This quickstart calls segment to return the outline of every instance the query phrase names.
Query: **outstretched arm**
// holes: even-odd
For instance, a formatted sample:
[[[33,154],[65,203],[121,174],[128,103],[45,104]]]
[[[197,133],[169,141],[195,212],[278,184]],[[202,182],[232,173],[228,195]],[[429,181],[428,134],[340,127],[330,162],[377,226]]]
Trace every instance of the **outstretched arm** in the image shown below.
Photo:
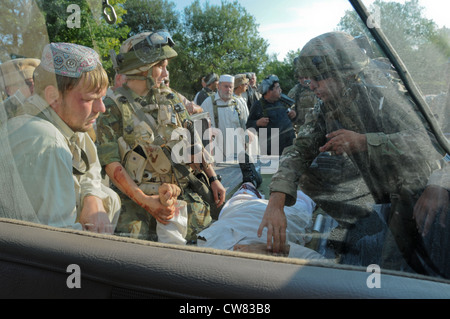
[[[106,172],[113,183],[125,194],[131,199],[146,210],[149,213],[159,222],[163,224],[168,224],[174,213],[174,206],[166,206],[161,203],[160,199],[160,195],[146,195],[131,178],[121,164],[117,162],[113,162],[105,166]]]
[[[286,234],[287,222],[286,217],[284,212],[285,194],[280,192],[273,192],[270,196],[269,201],[262,220],[257,233],[258,237],[261,237],[263,229],[267,227],[267,249],[275,253],[282,252],[286,242]]]

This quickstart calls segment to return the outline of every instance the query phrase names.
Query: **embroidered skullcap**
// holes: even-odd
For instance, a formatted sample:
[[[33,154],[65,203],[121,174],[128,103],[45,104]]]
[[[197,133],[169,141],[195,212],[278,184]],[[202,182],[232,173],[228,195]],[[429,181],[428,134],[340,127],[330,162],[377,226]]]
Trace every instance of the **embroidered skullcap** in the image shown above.
[[[230,75],[221,75],[219,79],[219,81],[220,83],[225,82],[229,82],[234,83],[234,77]]]
[[[46,45],[43,51],[41,62],[41,66],[47,71],[58,75],[75,78],[79,78],[82,74],[82,73],[94,70],[99,64],[101,65],[100,59],[98,53],[93,49],[80,45],[68,43],[51,43]]]

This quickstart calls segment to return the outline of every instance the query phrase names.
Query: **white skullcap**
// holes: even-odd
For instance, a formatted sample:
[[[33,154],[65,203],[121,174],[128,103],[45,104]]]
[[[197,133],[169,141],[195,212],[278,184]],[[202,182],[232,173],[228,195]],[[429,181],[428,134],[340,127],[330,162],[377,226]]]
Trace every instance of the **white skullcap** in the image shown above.
[[[229,82],[234,83],[234,77],[230,75],[221,75],[219,79],[219,82]]]

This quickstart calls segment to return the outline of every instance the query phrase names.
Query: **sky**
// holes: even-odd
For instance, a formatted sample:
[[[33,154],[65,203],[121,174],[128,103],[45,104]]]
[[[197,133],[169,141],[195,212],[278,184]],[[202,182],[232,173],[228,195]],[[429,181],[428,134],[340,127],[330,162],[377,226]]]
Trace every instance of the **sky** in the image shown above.
[[[246,9],[247,12],[255,18],[259,28],[260,36],[268,41],[269,46],[268,53],[277,55],[278,60],[283,61],[286,55],[290,51],[296,51],[304,46],[310,39],[323,33],[335,30],[336,27],[346,10],[353,10],[351,4],[346,0],[240,0],[239,4]],[[424,7],[424,14],[426,18],[431,19],[441,27],[445,26],[450,29],[450,1],[446,0],[419,0],[419,4]],[[192,0],[172,0],[180,11],[193,2]],[[207,1],[211,5],[220,5],[221,0],[200,0],[203,5]],[[372,0],[364,1],[368,8]],[[404,3],[404,0],[398,0],[398,2]],[[320,13],[320,21],[317,14]]]

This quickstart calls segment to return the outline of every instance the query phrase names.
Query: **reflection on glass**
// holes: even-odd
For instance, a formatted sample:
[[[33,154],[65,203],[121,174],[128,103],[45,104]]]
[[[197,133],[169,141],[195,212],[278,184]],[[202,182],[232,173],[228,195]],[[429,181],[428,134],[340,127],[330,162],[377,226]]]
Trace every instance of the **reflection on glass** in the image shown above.
[[[279,159],[266,162],[267,155],[259,146],[255,165],[245,172],[239,164],[201,163],[207,178],[220,173],[227,192],[221,215],[193,209],[187,214],[205,222],[185,238],[188,245],[324,261],[330,264],[379,265],[383,268],[448,278],[450,263],[448,254],[449,180],[448,156],[436,136],[449,135],[449,30],[422,8],[423,2],[367,1],[370,19],[362,22],[346,0],[339,2],[343,10],[336,24],[323,31],[320,18],[305,21],[303,37],[312,25],[317,31],[281,60],[269,52],[270,44],[261,34],[252,10],[238,3],[204,5],[194,0],[181,12],[175,4],[143,0],[109,1],[117,15],[117,22],[111,25],[103,18],[101,1],[83,1],[74,6],[68,1],[2,1],[2,15],[0,19],[0,80],[3,103],[0,109],[1,216],[45,224],[110,233],[111,224],[128,225],[115,230],[116,235],[157,240],[156,224],[169,221],[173,210],[160,203],[173,196],[198,196],[181,191],[188,181],[175,176],[166,180],[162,171],[172,169],[169,161],[157,161],[157,156],[167,155],[155,141],[169,136],[175,126],[189,127],[179,113],[202,107],[191,102],[202,89],[202,78],[209,74],[231,75],[256,73],[256,85],[250,82],[242,97],[246,115],[244,128],[278,128],[290,130],[297,138]],[[83,198],[94,193],[92,189],[113,188],[116,193],[132,202],[121,217],[106,219],[97,214],[79,218],[84,208],[113,205],[107,194],[87,204],[57,195],[54,176],[32,171],[42,154],[30,148],[18,154],[16,146],[20,130],[42,120],[74,134],[63,134],[60,158],[47,161],[49,171],[55,172],[57,160],[76,161],[77,153],[84,168],[75,187],[86,188]],[[105,74],[85,83],[88,89],[76,92],[79,82],[67,87],[68,94],[63,96],[61,87],[67,81],[58,77],[44,83],[40,76],[30,77],[30,69],[43,70],[32,62],[38,59],[42,65],[44,48],[50,43],[72,43],[95,49]],[[382,30],[402,60],[428,105],[441,132],[437,132],[413,102],[391,61],[386,58],[370,32],[370,27]],[[166,29],[155,60],[148,49],[138,51],[145,56],[128,61],[124,45],[150,31]],[[133,97],[154,121],[164,121],[166,126],[155,130],[137,117],[132,107],[123,115],[118,102],[126,97],[119,88],[130,87],[141,82],[143,90],[134,90]],[[39,218],[39,204],[61,202],[61,211],[68,210],[72,222]],[[60,105],[78,107],[76,115],[84,114],[88,123],[77,127],[59,110]],[[143,180],[155,188],[130,197],[131,188],[123,187],[125,180],[138,187]],[[207,145],[212,139],[204,134],[215,114],[203,114],[202,126],[196,128]],[[86,53],[73,62],[62,54],[60,61],[82,69],[90,65]],[[319,1],[301,9],[315,11],[311,16],[322,17],[326,3]],[[66,167],[67,190],[75,188],[71,164]],[[95,166],[95,185],[84,183],[90,169]],[[271,74],[279,80],[266,87],[258,86]],[[28,158],[27,177],[19,164],[19,158]],[[100,159],[88,152],[85,159],[81,159],[86,148],[97,149]],[[249,143],[262,143],[262,130]],[[158,188],[162,181],[180,188],[165,186],[161,194]],[[106,168],[110,162],[123,163],[122,167]],[[152,198],[144,201],[135,199],[146,193]],[[138,148],[134,140],[145,141],[147,146]],[[60,86],[53,96],[47,86]],[[262,174],[261,182],[256,178],[257,189],[249,182]],[[277,163],[278,171],[265,167]],[[280,15],[277,22],[284,22],[288,17]],[[106,94],[105,106],[99,101]],[[170,70],[170,89],[166,84]],[[214,93],[205,95],[212,101]],[[53,55],[48,60],[58,63]],[[44,119],[49,113],[53,120]]]

